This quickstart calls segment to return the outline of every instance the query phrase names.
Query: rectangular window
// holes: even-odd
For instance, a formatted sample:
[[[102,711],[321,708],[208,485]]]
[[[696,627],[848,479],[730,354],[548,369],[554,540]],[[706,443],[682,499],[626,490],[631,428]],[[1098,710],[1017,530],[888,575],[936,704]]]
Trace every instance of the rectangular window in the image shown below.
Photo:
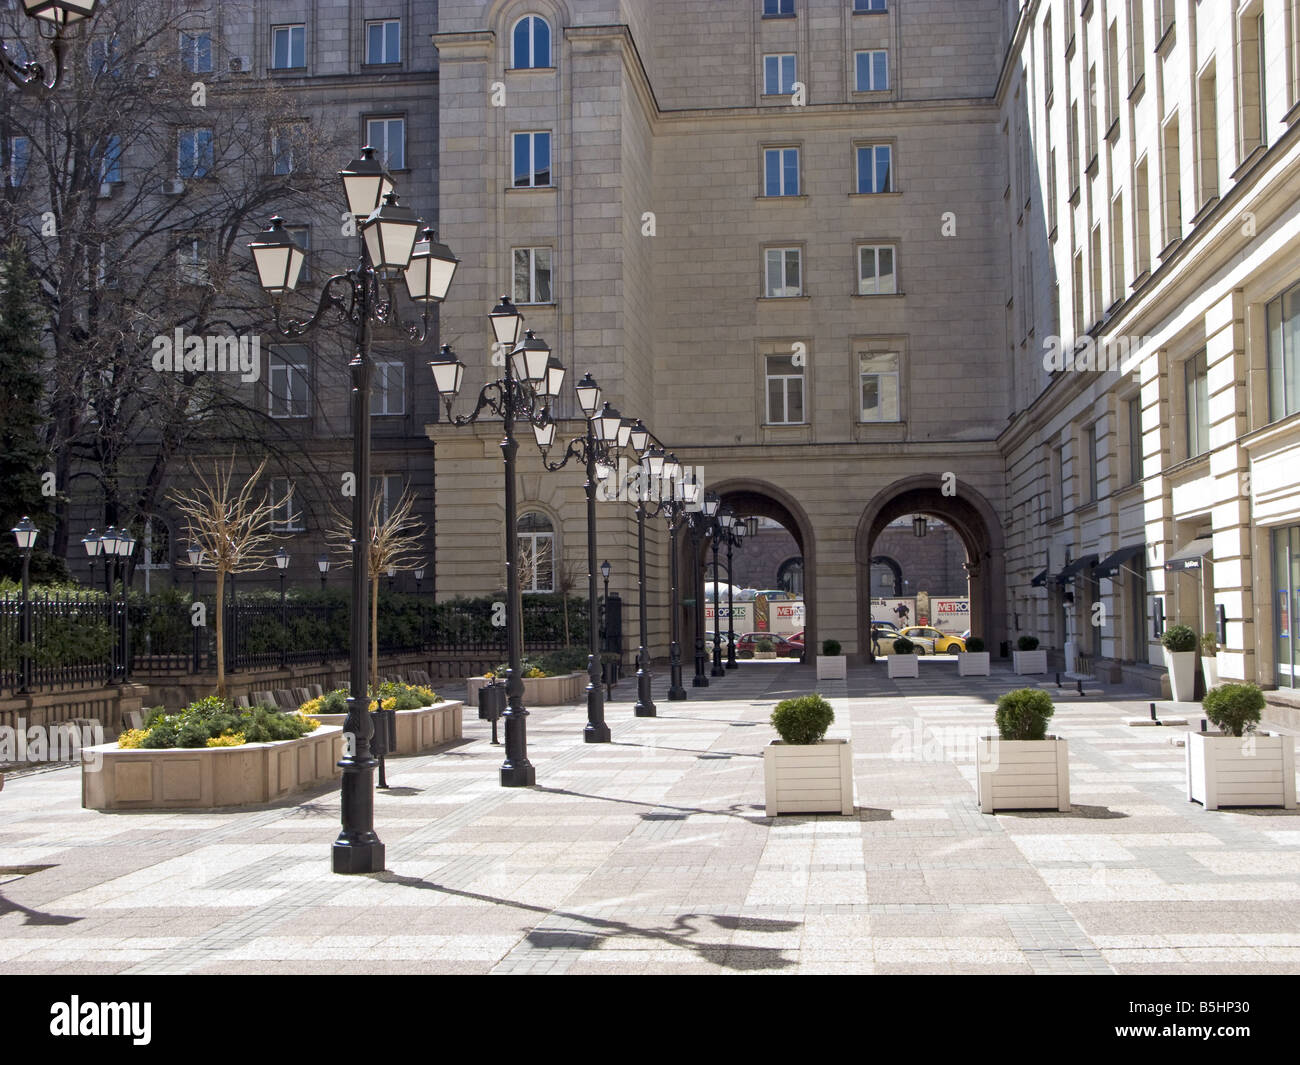
[[[1076,337],[1082,336],[1085,330],[1084,274],[1083,253],[1081,249],[1075,253],[1073,263],[1073,324]]]
[[[1117,193],[1111,205],[1110,232],[1109,231],[1110,257],[1111,302],[1115,303],[1123,299],[1125,292],[1123,211],[1122,193]]]
[[[366,22],[366,63],[371,65],[390,64],[397,64],[401,62],[400,50],[401,20],[381,20]]]
[[[764,95],[788,95],[794,91],[794,84],[797,79],[796,72],[796,56],[792,53],[764,55]]]
[[[1176,112],[1164,126],[1162,132],[1163,208],[1164,242],[1166,246],[1182,236],[1181,182],[1178,119]]]
[[[300,282],[309,282],[311,278],[311,230],[309,225],[291,225],[284,227],[304,251],[304,261],[300,276]]]
[[[371,415],[401,415],[405,413],[405,364],[400,361],[375,361],[370,408]]]
[[[1068,113],[1067,140],[1068,163],[1069,171],[1067,187],[1071,190],[1071,197],[1080,184],[1079,148],[1079,114],[1077,102],[1071,102]]]
[[[398,505],[405,490],[405,483],[401,474],[379,474],[371,477],[370,482],[371,499],[378,502],[378,519],[381,524],[388,521],[394,508]]]
[[[305,69],[305,24],[294,25],[277,26],[272,28],[272,69]]]
[[[884,49],[855,52],[855,92],[886,91],[889,87],[888,64],[888,52]]]
[[[302,511],[293,482],[287,477],[272,477],[270,485],[271,500],[275,505],[272,518],[272,530],[278,532],[303,531],[305,528]]]
[[[859,247],[859,278],[858,291],[859,295],[876,295],[893,294],[897,293],[895,265],[895,245],[864,245]]]
[[[802,295],[801,276],[801,248],[770,248],[765,250],[765,294],[767,298],[776,298],[797,297]]]
[[[1116,20],[1110,24],[1107,35],[1107,47],[1106,122],[1107,132],[1118,119],[1120,112],[1120,91],[1118,21]]]
[[[189,73],[212,73],[212,46],[211,35],[207,30],[193,34],[182,32],[180,36],[180,56],[182,68]]]
[[[794,147],[764,149],[764,174],[765,196],[771,197],[788,196],[798,196],[800,192],[799,171],[799,149]]]
[[[121,157],[122,153],[121,137],[113,133],[105,139],[104,146],[99,158],[101,183],[122,183]]]
[[[1240,55],[1239,60],[1240,74],[1239,85],[1240,101],[1241,155],[1243,159],[1266,141],[1266,111],[1265,38],[1263,17],[1257,4],[1252,13],[1240,19],[1238,24]]]
[[[309,412],[308,374],[306,366],[288,362],[281,358],[272,357],[268,370],[268,413],[271,418],[306,418]]]
[[[551,132],[516,132],[513,137],[514,159],[514,187],[545,187],[552,185],[551,164]]]
[[[9,187],[18,187],[24,184],[26,173],[30,162],[31,144],[29,138],[21,136],[9,138],[8,147],[9,154],[7,179]]]
[[[1141,399],[1139,395],[1127,401],[1127,412],[1129,447],[1129,484],[1138,484],[1143,478],[1143,448],[1141,418]]]
[[[1130,564],[1133,570],[1130,574],[1130,618],[1131,630],[1130,637],[1133,648],[1133,661],[1138,662],[1146,662],[1148,653],[1148,642],[1149,622],[1147,592],[1147,578],[1143,562],[1138,556]]]
[[[1046,222],[1049,232],[1055,231],[1057,227],[1057,173],[1056,148],[1051,148],[1048,153],[1047,182],[1047,218]]]
[[[546,593],[554,590],[555,536],[553,526],[547,517],[535,511],[522,515],[517,524],[520,588],[524,593]]]
[[[860,421],[864,423],[895,422],[900,421],[899,380],[899,354],[895,352],[859,353]]]
[[[1208,400],[1207,353],[1203,350],[1184,364],[1184,391],[1185,397],[1187,458],[1194,458],[1209,451],[1209,421]]]
[[[514,248],[513,253],[513,299],[516,304],[543,303],[553,303],[552,288],[552,250],[548,248]]]
[[[279,176],[292,174],[302,161],[299,147],[305,141],[305,128],[301,122],[278,124],[272,131],[272,173]]]
[[[398,117],[368,119],[366,123],[366,143],[376,148],[380,159],[390,171],[406,170],[405,155],[405,119]]]
[[[207,284],[209,278],[208,269],[208,237],[203,234],[195,234],[181,239],[178,248],[178,279],[182,284],[197,285]]]
[[[1042,33],[1043,51],[1043,74],[1044,96],[1047,101],[1053,98],[1055,56],[1052,45],[1052,24],[1050,10],[1044,17]]]
[[[1096,65],[1089,66],[1088,74],[1085,119],[1086,123],[1085,134],[1085,142],[1087,166],[1091,167],[1098,151],[1097,127],[1098,123],[1097,98],[1098,87]]]
[[[1218,132],[1217,115],[1217,89],[1215,68],[1212,63],[1202,75],[1198,82],[1197,141],[1196,145],[1200,200],[1202,205],[1219,196],[1219,167],[1217,137]]]
[[[1088,477],[1088,494],[1087,501],[1092,504],[1099,499],[1099,475],[1097,453],[1097,426],[1094,422],[1085,429],[1083,445],[1085,450],[1084,458]]]
[[[1175,23],[1175,0],[1155,0],[1157,17],[1157,36],[1162,37]]]
[[[892,175],[892,145],[861,145],[856,148],[857,168],[857,192],[862,195],[893,192]]]
[[[213,134],[211,129],[203,128],[180,130],[178,136],[178,177],[183,180],[200,179],[209,176],[213,168],[214,162]]]
[[[1149,208],[1149,184],[1147,160],[1144,156],[1136,168],[1134,183],[1134,210],[1135,232],[1134,244],[1135,256],[1135,271],[1139,276],[1150,271],[1151,234]]]
[[[1103,255],[1101,227],[1099,222],[1093,229],[1091,235],[1091,277],[1090,306],[1092,323],[1099,322],[1103,314]]]
[[[1129,65],[1130,91],[1138,82],[1144,75],[1146,53],[1144,43],[1144,20],[1146,0],[1127,0],[1129,20]]]
[[[1269,303],[1267,309],[1268,337],[1268,361],[1270,404],[1270,418],[1275,421],[1300,411],[1300,286],[1295,286]]]
[[[1063,447],[1058,446],[1053,449],[1052,470],[1054,499],[1057,514],[1062,516],[1065,512],[1068,502],[1068,495],[1065,489],[1064,458],[1064,451]]]
[[[886,0],[854,0],[854,13],[879,12],[887,11]]]
[[[794,14],[794,0],[764,0],[764,7],[763,12],[765,16],[790,15]]]
[[[790,355],[768,355],[766,359],[767,419],[769,424],[800,424],[804,422],[804,387],[803,366],[794,366],[794,357]]]

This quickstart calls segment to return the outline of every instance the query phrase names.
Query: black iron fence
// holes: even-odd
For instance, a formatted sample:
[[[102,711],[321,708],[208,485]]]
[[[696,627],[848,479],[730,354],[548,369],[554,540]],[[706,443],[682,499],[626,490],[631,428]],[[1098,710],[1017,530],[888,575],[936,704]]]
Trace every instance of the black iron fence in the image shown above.
[[[32,638],[25,655],[22,640],[22,597],[0,594],[0,691],[17,691],[22,687],[24,659],[30,659],[29,689],[95,686],[123,678],[122,646],[128,646],[130,677],[146,680],[151,676],[209,672],[215,669],[216,641],[215,600],[210,596],[192,601],[173,588],[156,595],[131,594],[123,625],[123,604],[96,593],[35,592],[30,599]],[[226,670],[233,671],[327,661],[348,656],[350,600],[345,594],[331,593],[295,593],[282,600],[274,594],[226,595],[223,631]],[[427,652],[505,659],[506,651],[504,599],[468,598],[435,602],[422,596],[381,594],[378,606],[377,644],[381,655]],[[555,596],[526,596],[523,603],[523,635],[527,652],[542,652],[587,644],[587,602]]]

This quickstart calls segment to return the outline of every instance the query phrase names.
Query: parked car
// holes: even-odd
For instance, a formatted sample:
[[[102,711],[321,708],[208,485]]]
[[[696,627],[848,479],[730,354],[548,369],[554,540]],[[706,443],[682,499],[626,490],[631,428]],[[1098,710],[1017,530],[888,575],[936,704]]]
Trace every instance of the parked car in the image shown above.
[[[771,641],[773,649],[778,656],[796,656],[802,653],[802,649],[791,643],[784,635],[768,632],[749,632],[737,638],[736,645],[737,652],[753,652],[757,650],[757,641],[766,639]]]
[[[904,636],[916,642],[921,639],[930,641],[934,653],[956,654],[965,651],[965,641],[959,637],[952,636],[932,627],[926,626],[911,626],[902,630]]]
[[[907,635],[895,627],[892,623],[872,621],[872,633],[873,653],[877,656],[891,655],[895,653],[893,646],[894,641],[905,636],[917,647],[917,653],[932,654],[936,652],[933,641],[922,636]]]
[[[728,631],[722,631],[719,636],[719,642],[724,656],[727,652],[730,638]],[[706,649],[711,656],[714,645],[714,639],[712,630],[709,630],[706,635]]]
[[[785,637],[790,644],[795,646],[802,652],[805,646],[805,630],[801,630]]]

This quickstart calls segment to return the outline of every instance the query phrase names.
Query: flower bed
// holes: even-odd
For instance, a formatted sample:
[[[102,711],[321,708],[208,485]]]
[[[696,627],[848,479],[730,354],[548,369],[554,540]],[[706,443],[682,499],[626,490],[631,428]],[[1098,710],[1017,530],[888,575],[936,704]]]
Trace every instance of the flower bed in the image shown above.
[[[525,706],[549,706],[570,704],[580,701],[589,679],[586,672],[574,672],[558,676],[546,677],[524,677],[524,696]],[[478,689],[493,679],[489,676],[467,678],[468,701],[476,705]]]
[[[371,711],[382,709],[395,711],[396,747],[389,755],[407,755],[426,751],[463,737],[462,722],[463,702],[442,700],[431,688],[398,683],[385,683],[372,693]],[[324,724],[342,726],[346,718],[348,690],[338,689],[301,705],[299,712],[310,716]]]

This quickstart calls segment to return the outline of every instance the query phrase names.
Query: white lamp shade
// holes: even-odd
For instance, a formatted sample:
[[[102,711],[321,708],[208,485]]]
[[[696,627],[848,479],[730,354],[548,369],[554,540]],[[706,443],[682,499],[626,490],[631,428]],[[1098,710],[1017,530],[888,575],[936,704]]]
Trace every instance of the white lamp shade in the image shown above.
[[[614,467],[607,462],[597,461],[595,465],[595,472],[598,481],[606,481],[614,472]]]
[[[542,391],[549,398],[559,398],[566,370],[558,359],[552,356],[548,364],[547,374]]]
[[[278,568],[282,570],[287,568],[290,558],[285,548],[281,547],[277,552],[275,556],[275,561]]]
[[[118,552],[118,545],[119,533],[115,526],[110,526],[101,537],[102,551],[106,556],[116,556]]]
[[[284,227],[284,219],[277,216],[272,219],[268,228],[248,245],[258,271],[260,285],[267,293],[278,296],[294,290],[300,278],[305,258],[303,250]]]
[[[544,425],[533,424],[533,430],[538,447],[544,450],[549,449],[554,443],[556,435],[556,426],[554,422],[548,421]]]
[[[632,422],[624,417],[621,421],[617,434],[617,445],[621,448],[625,448],[629,445],[633,428]]]
[[[436,388],[441,396],[449,400],[457,395],[462,385],[465,367],[448,345],[442,345],[439,358],[430,361],[429,365],[433,375]]]
[[[86,551],[87,555],[93,558],[99,554],[102,546],[97,530],[92,528],[86,537],[83,538],[82,544]]]
[[[16,539],[18,548],[23,551],[30,551],[37,540],[38,530],[29,517],[24,516],[18,524],[12,531]]]
[[[514,350],[511,356],[515,377],[520,380],[526,380],[534,385],[540,385],[547,380],[551,350],[545,342],[536,336],[532,330],[527,330],[523,340]]]
[[[662,448],[653,447],[644,455],[643,464],[648,475],[653,478],[658,478],[663,475],[666,456]]]
[[[639,454],[645,453],[649,440],[649,432],[645,428],[639,418],[633,425],[630,432],[629,442],[634,450]]]
[[[361,229],[371,266],[383,277],[393,279],[405,272],[411,261],[415,242],[421,227],[420,221],[410,209],[400,206],[396,194],[391,192],[384,196],[384,202],[362,224]]]
[[[607,402],[603,406],[600,414],[592,419],[593,427],[596,439],[608,443],[616,443],[621,425],[623,420],[621,414]]]
[[[325,554],[319,556],[317,561],[318,569],[322,574],[327,573],[330,567],[330,562],[328,558]]]
[[[93,17],[99,0],[22,0],[25,14],[33,18],[50,22],[61,26],[75,23]]]
[[[490,312],[489,317],[495,341],[508,350],[512,350],[517,345],[522,334],[523,316],[509,298],[503,295],[498,305]]]
[[[717,513],[720,502],[716,495],[709,493],[705,495],[702,508],[707,517],[712,517]]]
[[[132,553],[136,543],[136,539],[127,529],[120,533],[117,543],[118,554],[122,557],[129,557]]]
[[[436,303],[444,300],[449,289],[459,261],[445,244],[438,241],[432,230],[425,229],[412,254],[411,261],[404,274],[408,294],[412,301],[422,303]]]
[[[601,393],[599,387],[589,372],[574,386],[582,410],[590,418],[599,408]]]
[[[202,563],[204,555],[203,551],[197,542],[192,541],[187,550],[188,561],[192,567],[197,567]]]
[[[370,146],[362,147],[360,158],[352,161],[347,168],[338,172],[343,183],[349,211],[358,219],[366,219],[383,204],[384,198],[395,189],[392,180],[381,162],[375,158],[376,149]]]

